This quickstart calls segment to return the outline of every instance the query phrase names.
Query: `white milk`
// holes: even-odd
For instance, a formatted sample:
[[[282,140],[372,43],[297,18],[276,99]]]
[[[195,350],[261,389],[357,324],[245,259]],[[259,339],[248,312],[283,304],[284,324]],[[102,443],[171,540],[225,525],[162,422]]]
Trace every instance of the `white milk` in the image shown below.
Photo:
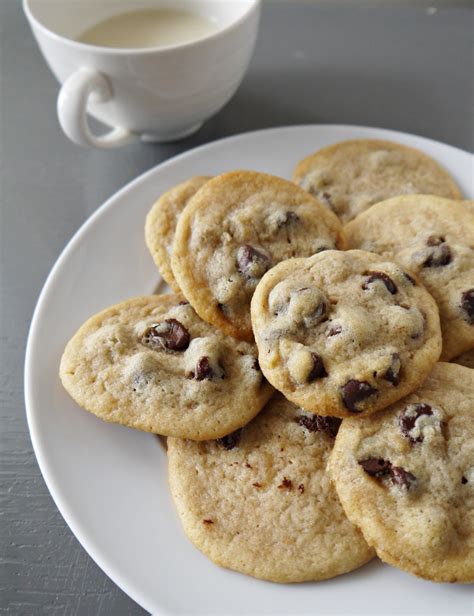
[[[105,19],[85,31],[76,39],[80,42],[101,47],[126,48],[146,48],[184,44],[205,37],[217,31],[217,25],[210,20],[198,14],[187,11],[170,9],[146,9],[125,13]]]

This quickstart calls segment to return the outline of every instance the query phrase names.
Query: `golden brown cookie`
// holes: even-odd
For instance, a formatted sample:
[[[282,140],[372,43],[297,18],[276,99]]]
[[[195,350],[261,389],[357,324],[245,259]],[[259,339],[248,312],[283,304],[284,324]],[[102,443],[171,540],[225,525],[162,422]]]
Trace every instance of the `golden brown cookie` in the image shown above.
[[[270,175],[247,171],[237,171],[223,174],[208,181],[189,202],[179,219],[173,246],[172,267],[174,275],[184,295],[203,319],[239,339],[253,340],[250,318],[250,301],[257,284],[265,272],[280,261],[297,256],[308,256],[324,249],[343,247],[342,229],[338,218],[318,201],[293,183]]]
[[[221,437],[244,425],[258,413],[272,394],[272,389],[265,381],[258,365],[256,347],[252,344],[238,341],[222,333],[200,319],[190,305],[176,295],[156,295],[131,299],[111,307],[90,318],[78,331],[66,346],[60,365],[60,376],[64,387],[79,405],[102,419],[146,431],[198,440]]]
[[[443,582],[474,582],[474,370],[453,364],[439,363],[417,392],[363,421],[347,419],[342,422],[330,460],[329,470],[346,513],[351,521],[360,527],[368,543],[373,546],[381,560],[427,579]]]
[[[392,259],[417,276],[435,299],[439,309],[443,339],[442,360],[448,360],[474,347],[474,213],[467,205],[473,202],[453,201],[429,195],[410,195],[387,200],[375,205],[344,227],[349,247],[372,251],[387,259]]]
[[[298,163],[294,173],[294,181],[324,202],[346,223],[375,203],[397,195],[412,193],[432,194],[453,199],[463,198],[459,189],[447,172],[435,161],[421,151],[391,141],[369,140],[360,139],[338,143],[321,149]]]
[[[355,250],[345,252],[329,250],[305,259],[293,259],[279,264],[264,276],[257,287],[251,304],[252,322],[262,371],[273,386],[295,403],[312,412],[343,417],[358,414],[366,415],[385,407],[416,389],[423,381],[439,357],[441,344],[438,310],[432,297],[420,284],[397,265],[372,253]]]
[[[326,472],[326,464],[340,420],[306,414],[278,394],[267,405],[261,414],[240,431],[220,440],[199,443],[177,439],[168,439],[169,482],[180,520],[189,539],[216,564],[263,579],[279,582],[296,582],[326,579],[352,570],[366,563],[373,555],[357,529],[347,520]]]
[[[145,240],[155,263],[164,279],[175,293],[181,292],[172,272],[170,262],[173,241],[179,216],[191,197],[211,178],[207,176],[195,176],[170,189],[159,198],[147,215],[145,227]]]

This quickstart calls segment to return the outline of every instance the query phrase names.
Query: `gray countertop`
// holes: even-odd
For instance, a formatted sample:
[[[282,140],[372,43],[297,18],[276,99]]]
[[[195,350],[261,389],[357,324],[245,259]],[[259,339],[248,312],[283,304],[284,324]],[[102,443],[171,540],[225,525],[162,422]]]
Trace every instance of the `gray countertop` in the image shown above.
[[[155,146],[139,144],[108,152],[81,149],[69,142],[60,131],[54,110],[58,87],[39,52],[23,17],[20,0],[0,0],[0,350],[0,614],[115,615],[140,614],[144,611],[115,586],[92,561],[73,536],[54,505],[38,469],[27,430],[23,396],[23,363],[27,332],[37,296],[52,265],[80,224],[107,198],[135,176],[182,151],[228,135],[271,126],[311,123],[342,123],[384,127],[418,134],[471,150],[473,145],[472,14],[467,3],[354,2],[297,0],[269,0],[265,1],[258,45],[247,76],[233,100],[194,136],[176,144]]]

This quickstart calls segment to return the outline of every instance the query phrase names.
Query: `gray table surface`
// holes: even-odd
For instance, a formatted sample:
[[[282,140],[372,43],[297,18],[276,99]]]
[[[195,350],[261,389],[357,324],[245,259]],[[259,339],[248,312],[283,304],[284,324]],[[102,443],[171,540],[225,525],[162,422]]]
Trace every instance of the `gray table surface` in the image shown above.
[[[27,431],[23,394],[23,363],[27,332],[37,297],[51,266],[81,223],[108,197],[133,178],[177,153],[228,135],[271,126],[311,123],[344,123],[384,127],[419,134],[470,150],[473,144],[472,16],[467,3],[356,2],[295,0],[269,0],[265,1],[258,45],[247,76],[233,100],[195,135],[179,143],[155,146],[139,144],[108,152],[80,149],[69,142],[60,131],[54,110],[58,87],[40,55],[23,16],[20,0],[0,0],[0,346],[0,614],[115,615],[145,613],[107,578],[83,550],[56,509],[40,474]]]

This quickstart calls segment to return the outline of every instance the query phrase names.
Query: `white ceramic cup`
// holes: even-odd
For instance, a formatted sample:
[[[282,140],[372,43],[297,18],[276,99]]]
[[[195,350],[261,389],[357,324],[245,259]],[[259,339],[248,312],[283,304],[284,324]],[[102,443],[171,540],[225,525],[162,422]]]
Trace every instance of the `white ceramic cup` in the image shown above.
[[[107,148],[124,145],[137,138],[154,142],[173,141],[190,135],[229,101],[239,86],[249,64],[257,36],[261,0],[23,0],[23,7],[39,46],[50,68],[61,84],[57,107],[59,121],[66,135],[76,144]],[[134,9],[167,8],[189,10],[209,18],[217,25],[217,31],[202,39],[172,46],[132,49],[101,47],[85,44],[74,40],[87,29],[105,19]],[[94,135],[88,125],[87,113],[112,129],[102,136]]]

